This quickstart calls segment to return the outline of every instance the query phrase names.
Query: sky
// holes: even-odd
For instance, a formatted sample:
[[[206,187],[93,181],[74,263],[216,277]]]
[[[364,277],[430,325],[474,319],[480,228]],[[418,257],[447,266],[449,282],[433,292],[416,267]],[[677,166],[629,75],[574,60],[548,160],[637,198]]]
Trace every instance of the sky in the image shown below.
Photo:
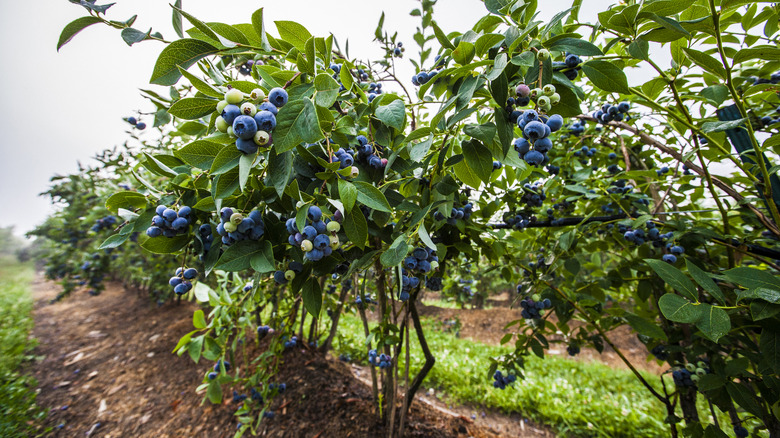
[[[77,172],[79,161],[87,165],[95,153],[126,142],[128,125],[121,119],[139,109],[150,109],[137,89],[150,87],[148,81],[163,43],[148,41],[129,47],[122,41],[119,31],[103,25],[95,25],[85,30],[57,52],[56,47],[60,32],[67,23],[87,14],[83,8],[66,0],[48,0],[45,14],[36,14],[26,2],[1,2],[0,10],[0,127],[0,227],[14,226],[16,234],[22,234],[43,221],[54,209],[40,194],[48,188],[50,176]],[[372,40],[378,19],[383,11],[386,15],[384,28],[389,32],[398,31],[399,41],[406,42],[407,58],[415,45],[411,38],[420,19],[408,13],[420,4],[412,0],[385,2],[358,0],[296,0],[271,2],[242,0],[183,0],[183,9],[202,20],[222,22],[230,24],[251,22],[251,13],[263,6],[266,24],[272,34],[276,34],[273,20],[292,20],[302,24],[315,36],[326,36],[332,32],[341,44],[349,38],[350,56],[365,59],[382,57],[382,50]],[[174,37],[169,1],[151,0],[116,0],[116,4],[107,12],[107,19],[123,21],[137,13],[138,18],[133,27],[146,31],[150,26],[171,41]],[[434,17],[445,32],[468,30],[487,12],[480,0],[440,0],[435,8]],[[539,4],[540,19],[548,19],[571,5],[571,0],[547,0]],[[580,15],[581,20],[596,22],[595,12],[606,9],[613,0],[588,0]],[[413,66],[401,60],[401,76],[412,76]]]

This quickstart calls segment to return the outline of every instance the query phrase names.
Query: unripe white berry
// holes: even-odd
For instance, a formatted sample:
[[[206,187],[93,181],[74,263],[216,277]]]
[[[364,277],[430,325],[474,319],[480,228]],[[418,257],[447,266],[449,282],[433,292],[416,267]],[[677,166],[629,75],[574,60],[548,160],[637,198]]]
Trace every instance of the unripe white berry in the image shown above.
[[[228,91],[225,95],[225,100],[229,104],[240,104],[244,97],[244,94],[240,90],[233,88]]]

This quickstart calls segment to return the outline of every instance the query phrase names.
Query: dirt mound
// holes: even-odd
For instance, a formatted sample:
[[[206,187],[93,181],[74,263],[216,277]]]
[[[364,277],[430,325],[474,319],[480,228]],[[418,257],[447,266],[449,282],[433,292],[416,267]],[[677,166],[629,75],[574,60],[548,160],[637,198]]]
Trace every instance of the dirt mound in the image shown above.
[[[39,280],[33,285],[36,302],[34,335],[40,343],[35,352],[41,357],[30,370],[38,380],[40,389],[39,404],[50,409],[47,425],[54,428],[53,436],[150,437],[231,437],[239,424],[234,414],[238,406],[231,403],[229,395],[222,407],[201,402],[204,396],[194,391],[210,363],[205,361],[195,365],[187,356],[177,357],[170,352],[180,337],[192,329],[191,317],[195,306],[189,303],[169,304],[157,307],[148,300],[128,292],[118,285],[111,285],[99,296],[93,297],[81,291],[56,304],[47,303],[59,290],[56,284]],[[352,375],[348,365],[327,359],[317,352],[296,350],[285,354],[279,381],[287,384],[288,390],[272,402],[276,417],[265,422],[260,437],[379,437],[387,435],[374,412],[370,389]],[[463,415],[448,415],[430,404],[417,402],[413,406],[407,437],[497,437],[502,435],[478,425]]]

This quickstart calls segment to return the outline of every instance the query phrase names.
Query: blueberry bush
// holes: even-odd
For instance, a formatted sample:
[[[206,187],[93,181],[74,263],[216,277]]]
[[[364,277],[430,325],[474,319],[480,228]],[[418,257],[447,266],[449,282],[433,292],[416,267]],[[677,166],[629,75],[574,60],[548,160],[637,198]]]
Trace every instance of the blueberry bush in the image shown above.
[[[58,49],[89,25],[104,24],[118,29],[127,45],[149,40],[165,44],[151,72],[152,90],[142,90],[155,111],[128,116],[131,140],[123,151],[104,154],[98,168],[55,180],[49,195],[65,206],[34,233],[52,239],[47,272],[71,289],[82,282],[98,293],[107,274],[147,289],[159,300],[179,296],[203,303],[193,317],[194,329],[173,350],[205,365],[202,388],[211,402],[221,403],[224,387],[232,386],[241,424],[236,436],[255,431],[263,419],[274,418],[268,402],[283,389],[273,377],[286,350],[304,348],[328,351],[337,335],[340,314],[355,311],[362,319],[377,408],[391,436],[402,436],[409,407],[438,355],[428,347],[417,307],[424,288],[469,300],[474,271],[482,290],[511,283],[513,305],[523,309],[523,318],[512,323],[502,342],[515,348],[484,363],[484,379],[505,392],[520,384],[528,355],[543,357],[552,339],[562,337],[571,356],[585,347],[612,348],[663,409],[670,436],[780,436],[780,250],[780,181],[777,176],[780,57],[777,3],[756,0],[624,1],[599,12],[596,24],[580,20],[581,0],[541,22],[536,0],[485,0],[486,13],[469,29],[446,33],[434,19],[435,0],[424,0],[410,13],[421,21],[413,37],[417,54],[379,21],[374,37],[386,56],[371,62],[351,58],[333,36],[313,36],[301,23],[274,20],[275,33],[259,9],[243,25],[206,22],[187,14],[179,0],[172,8],[177,40],[132,28],[134,20],[108,20],[110,4],[74,0],[88,13],[63,28]],[[611,330],[629,325],[647,348],[647,358],[665,364],[665,378],[650,382],[609,338]],[[235,360],[242,343],[270,338],[267,351],[249,363]],[[407,365],[410,341],[419,345],[426,361],[412,376]],[[398,63],[410,63],[417,73],[411,79],[395,74]]]

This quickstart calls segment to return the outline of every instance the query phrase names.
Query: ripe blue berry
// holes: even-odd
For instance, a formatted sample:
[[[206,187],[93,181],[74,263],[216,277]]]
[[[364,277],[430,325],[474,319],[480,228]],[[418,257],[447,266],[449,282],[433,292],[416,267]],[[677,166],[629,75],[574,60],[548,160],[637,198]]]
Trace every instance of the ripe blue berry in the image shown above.
[[[258,126],[254,118],[246,115],[241,115],[236,117],[233,123],[233,131],[237,137],[241,139],[248,140],[252,140],[254,137],[258,129]]]
[[[278,87],[270,90],[268,97],[268,101],[278,108],[283,107],[288,101],[288,93],[283,89]]]

